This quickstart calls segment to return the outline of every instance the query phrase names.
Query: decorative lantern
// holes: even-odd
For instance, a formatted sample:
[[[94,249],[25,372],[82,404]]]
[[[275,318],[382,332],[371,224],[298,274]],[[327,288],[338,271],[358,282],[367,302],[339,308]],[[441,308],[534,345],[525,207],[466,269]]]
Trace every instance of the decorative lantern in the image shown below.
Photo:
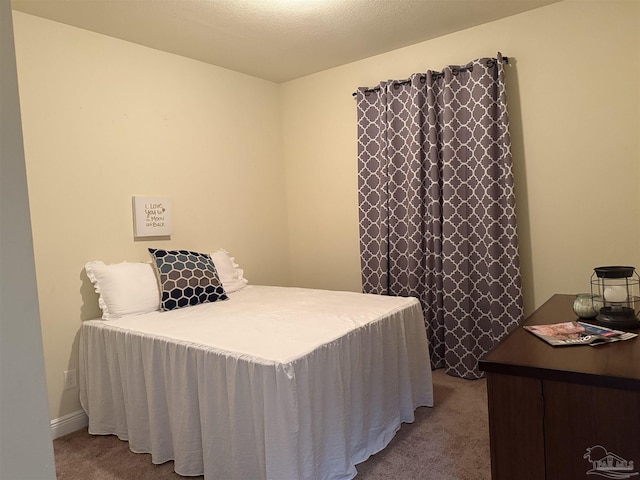
[[[595,268],[591,278],[591,294],[593,305],[593,309],[597,314],[595,323],[613,329],[629,329],[640,328],[640,322],[636,315],[636,304],[640,302],[640,278],[633,267],[627,266],[604,266]]]

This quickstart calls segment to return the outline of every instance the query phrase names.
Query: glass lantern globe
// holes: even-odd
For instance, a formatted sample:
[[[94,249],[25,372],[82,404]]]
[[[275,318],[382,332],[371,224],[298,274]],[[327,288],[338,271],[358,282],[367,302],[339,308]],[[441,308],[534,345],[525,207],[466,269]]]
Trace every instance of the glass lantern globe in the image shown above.
[[[637,317],[636,305],[640,304],[640,278],[634,267],[626,266],[604,266],[595,268],[591,278],[591,295],[594,312],[598,312],[594,323],[614,329],[629,329],[640,328],[640,321]]]

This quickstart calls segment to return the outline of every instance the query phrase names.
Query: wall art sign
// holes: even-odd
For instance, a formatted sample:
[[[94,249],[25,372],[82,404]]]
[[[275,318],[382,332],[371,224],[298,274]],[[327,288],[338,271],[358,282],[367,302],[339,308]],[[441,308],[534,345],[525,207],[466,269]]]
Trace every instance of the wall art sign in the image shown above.
[[[135,238],[145,237],[170,236],[172,232],[171,203],[167,197],[132,196],[133,204],[134,234]]]

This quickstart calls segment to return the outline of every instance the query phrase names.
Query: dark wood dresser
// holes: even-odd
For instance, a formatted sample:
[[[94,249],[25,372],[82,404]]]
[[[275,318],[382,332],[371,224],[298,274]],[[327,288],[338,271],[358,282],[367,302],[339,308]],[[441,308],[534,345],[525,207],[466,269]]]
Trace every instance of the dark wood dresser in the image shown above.
[[[561,480],[611,478],[640,479],[640,374],[640,338],[597,346],[575,346],[553,347],[519,326],[480,361],[480,369],[486,372],[488,397],[492,480]],[[546,324],[578,320],[572,310],[574,295],[555,295],[527,318],[524,324]]]

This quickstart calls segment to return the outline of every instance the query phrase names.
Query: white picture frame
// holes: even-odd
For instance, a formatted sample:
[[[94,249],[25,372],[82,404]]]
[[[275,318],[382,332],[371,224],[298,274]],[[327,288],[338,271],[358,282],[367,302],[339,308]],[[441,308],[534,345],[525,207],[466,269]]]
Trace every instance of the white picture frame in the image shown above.
[[[172,212],[170,199],[165,197],[151,196],[132,196],[133,209],[134,237],[138,238],[147,237],[170,236],[172,233]]]

